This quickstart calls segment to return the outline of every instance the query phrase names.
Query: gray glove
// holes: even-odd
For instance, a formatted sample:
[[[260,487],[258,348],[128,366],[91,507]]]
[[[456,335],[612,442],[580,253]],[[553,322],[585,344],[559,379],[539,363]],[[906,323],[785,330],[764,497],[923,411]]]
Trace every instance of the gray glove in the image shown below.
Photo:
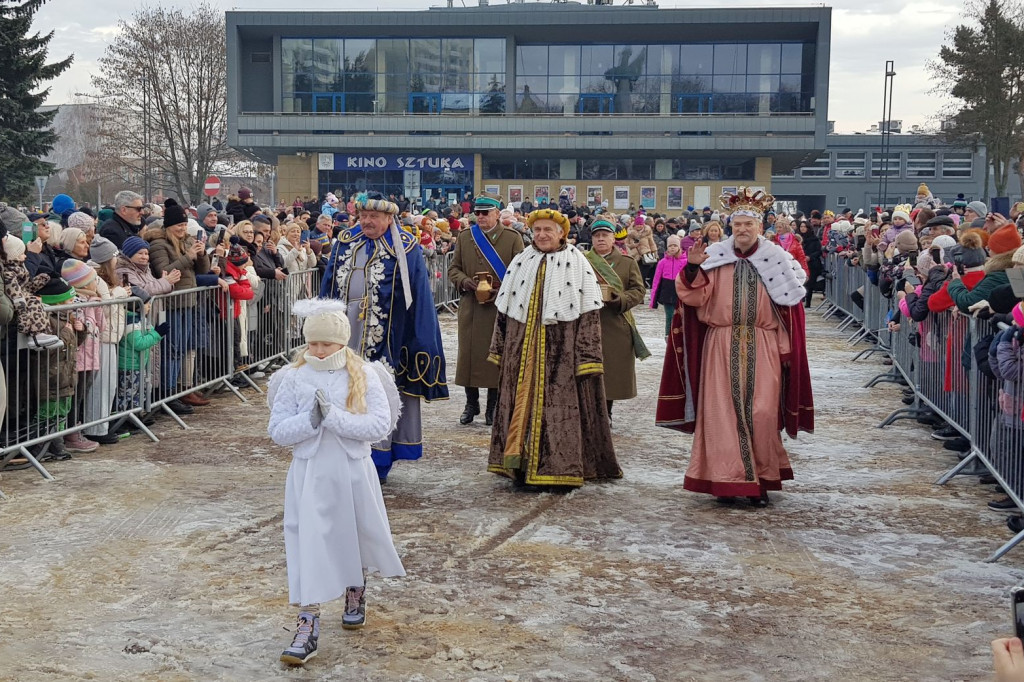
[[[315,401],[311,409],[310,416],[310,424],[313,429],[318,429],[322,423],[324,416],[319,401]]]
[[[319,407],[322,417],[325,418],[329,415],[332,405],[325,394],[322,389],[318,389],[315,394],[316,401]]]

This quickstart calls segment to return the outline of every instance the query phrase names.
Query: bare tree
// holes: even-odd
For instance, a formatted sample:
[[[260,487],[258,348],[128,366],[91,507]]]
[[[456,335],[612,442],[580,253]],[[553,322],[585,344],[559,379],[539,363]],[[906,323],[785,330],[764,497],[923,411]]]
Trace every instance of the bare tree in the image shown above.
[[[129,172],[145,178],[143,190],[150,196],[160,189],[192,202],[200,201],[205,178],[242,160],[226,143],[227,100],[225,27],[223,13],[204,2],[189,11],[149,6],[138,10],[130,19],[119,21],[120,32],[99,61],[101,75],[93,77],[93,84],[100,92],[103,106],[99,107],[105,162],[126,167]]]

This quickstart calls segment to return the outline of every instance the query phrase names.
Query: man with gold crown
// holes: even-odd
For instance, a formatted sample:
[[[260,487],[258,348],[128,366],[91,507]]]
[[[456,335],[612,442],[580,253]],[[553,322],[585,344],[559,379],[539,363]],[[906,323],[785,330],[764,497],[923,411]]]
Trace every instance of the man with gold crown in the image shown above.
[[[458,236],[452,261],[448,271],[449,279],[461,293],[458,309],[458,354],[455,383],[465,387],[467,402],[459,422],[464,425],[471,423],[480,412],[479,388],[486,388],[485,425],[492,425],[498,390],[498,367],[486,360],[497,313],[494,300],[507,273],[507,266],[524,247],[523,239],[517,231],[502,226],[499,221],[500,202],[498,198],[484,194],[477,197],[473,206],[476,224]],[[478,288],[482,285],[491,291],[490,295],[478,295]]]
[[[345,300],[352,331],[348,345],[370,361],[383,361],[393,369],[397,386],[402,397],[401,418],[390,437],[373,445],[372,455],[380,480],[385,481],[395,459],[419,459],[422,455],[420,400],[432,401],[448,399],[444,356],[438,321],[432,297],[431,282],[419,243],[412,235],[400,229],[395,219],[399,207],[378,193],[359,194],[356,201],[359,219],[356,225],[339,233],[332,249],[322,281],[321,296]]]
[[[768,506],[768,490],[781,490],[781,481],[792,479],[793,472],[779,432],[783,427],[792,438],[800,431],[813,431],[813,406],[807,361],[803,306],[805,271],[787,251],[762,237],[762,218],[775,202],[773,196],[741,187],[737,195],[722,195],[722,208],[731,213],[732,237],[709,246],[700,239],[688,250],[688,263],[675,284],[680,303],[674,318],[664,365],[656,419],[656,424],[694,434],[691,456],[683,489],[715,495],[723,502],[746,496],[757,507]]]
[[[544,209],[532,212],[526,220],[533,233],[533,242],[512,260],[495,303],[498,310],[488,358],[499,366],[499,393],[487,470],[512,478],[518,484],[580,487],[585,480],[622,477],[612,445],[604,388],[600,311],[602,307],[601,289],[589,262],[567,239],[570,220],[557,210]]]

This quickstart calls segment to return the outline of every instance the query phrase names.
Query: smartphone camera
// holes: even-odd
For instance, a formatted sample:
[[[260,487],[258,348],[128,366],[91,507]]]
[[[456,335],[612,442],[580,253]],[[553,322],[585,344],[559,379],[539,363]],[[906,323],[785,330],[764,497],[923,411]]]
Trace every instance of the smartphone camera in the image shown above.
[[[1016,586],[1011,592],[1011,603],[1012,607],[1015,636],[1024,640],[1024,586]]]
[[[963,263],[962,253],[955,253],[954,256],[954,263],[958,273],[963,276],[965,269]]]

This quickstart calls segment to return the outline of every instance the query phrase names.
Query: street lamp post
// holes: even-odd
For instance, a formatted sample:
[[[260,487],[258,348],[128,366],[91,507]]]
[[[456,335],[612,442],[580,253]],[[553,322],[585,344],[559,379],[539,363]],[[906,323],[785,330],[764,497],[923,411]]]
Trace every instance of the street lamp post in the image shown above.
[[[888,202],[887,192],[888,184],[889,156],[891,148],[891,125],[893,85],[895,73],[893,60],[887,60],[885,66],[883,98],[882,126],[880,151],[881,157],[879,180],[879,212],[883,210]]]

